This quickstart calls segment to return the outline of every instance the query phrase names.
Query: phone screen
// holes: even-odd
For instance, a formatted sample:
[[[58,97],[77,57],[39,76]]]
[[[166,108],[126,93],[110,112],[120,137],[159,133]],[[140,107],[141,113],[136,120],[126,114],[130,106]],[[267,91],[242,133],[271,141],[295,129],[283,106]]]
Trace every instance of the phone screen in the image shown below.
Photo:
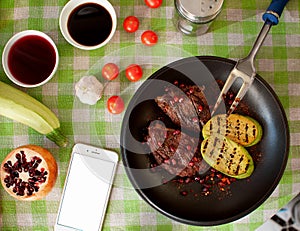
[[[72,157],[68,176],[66,180],[66,184],[57,221],[59,225],[65,226],[73,229],[86,231],[93,230],[99,230],[102,224],[101,223],[105,214],[106,206],[113,177],[113,175],[116,163],[96,158],[89,156],[81,155],[75,152]]]

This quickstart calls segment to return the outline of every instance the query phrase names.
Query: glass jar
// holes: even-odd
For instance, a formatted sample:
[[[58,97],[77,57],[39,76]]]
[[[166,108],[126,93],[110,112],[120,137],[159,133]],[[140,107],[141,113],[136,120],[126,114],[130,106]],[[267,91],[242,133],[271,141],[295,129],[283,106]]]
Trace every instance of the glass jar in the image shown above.
[[[217,17],[221,10],[224,0],[174,0],[175,7],[173,20],[175,25],[178,30],[187,35],[196,36],[206,33],[212,21]]]

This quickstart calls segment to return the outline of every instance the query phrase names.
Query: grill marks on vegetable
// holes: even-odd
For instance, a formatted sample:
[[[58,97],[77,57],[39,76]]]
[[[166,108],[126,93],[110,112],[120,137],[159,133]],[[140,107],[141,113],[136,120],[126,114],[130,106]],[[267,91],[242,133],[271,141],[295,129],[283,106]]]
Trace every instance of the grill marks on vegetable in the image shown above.
[[[225,174],[234,177],[242,179],[250,176],[253,171],[254,166],[253,161],[247,150],[243,147],[221,135],[214,134],[203,141],[202,147],[201,151],[204,159],[213,167]]]
[[[39,165],[44,161],[39,157],[35,156],[28,160],[24,152],[25,151],[21,151],[15,155],[16,160],[14,164],[10,159],[3,165],[4,169],[7,174],[4,180],[7,188],[13,187],[13,191],[16,195],[20,196],[24,196],[26,195],[31,196],[34,192],[38,192],[41,184],[45,183],[47,179],[48,172],[44,168],[38,169]]]
[[[223,115],[218,115],[213,117],[208,123],[208,125],[205,125],[203,129],[203,136],[206,137],[214,133],[221,134],[227,137],[235,142],[240,144],[246,147],[251,146],[257,143],[261,139],[262,135],[262,128],[259,123],[255,120],[249,117],[236,114],[232,114],[229,116]]]

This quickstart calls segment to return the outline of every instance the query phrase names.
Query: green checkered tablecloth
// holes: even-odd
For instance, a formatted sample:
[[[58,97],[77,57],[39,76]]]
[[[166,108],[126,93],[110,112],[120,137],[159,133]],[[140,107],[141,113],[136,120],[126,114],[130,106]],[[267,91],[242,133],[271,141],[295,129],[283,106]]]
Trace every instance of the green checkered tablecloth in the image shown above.
[[[270,2],[269,0],[226,0],[221,13],[211,26],[207,33],[198,37],[186,37],[176,30],[172,21],[174,6],[173,0],[165,0],[160,8],[150,9],[145,5],[143,0],[110,0],[117,13],[118,21],[117,30],[112,40],[105,47],[92,51],[83,51],[69,45],[60,32],[58,22],[60,12],[67,0],[0,0],[0,47],[1,55],[5,44],[12,35],[23,30],[32,29],[43,31],[53,39],[59,49],[60,61],[58,71],[52,80],[43,86],[31,89],[22,89],[45,104],[55,112],[60,119],[62,129],[71,141],[68,148],[59,148],[50,141],[30,128],[0,116],[0,162],[13,148],[30,143],[45,147],[52,152],[59,165],[59,174],[55,187],[45,199],[32,202],[17,202],[0,187],[0,230],[53,230],[54,224],[71,151],[72,144],[80,141],[115,150],[120,154],[119,145],[120,126],[123,116],[111,116],[106,109],[105,104],[108,97],[114,94],[122,94],[127,103],[133,93],[148,76],[163,65],[183,57],[198,55],[213,55],[237,60],[247,55],[263,23],[261,17]],[[254,230],[284,205],[300,191],[300,39],[300,25],[299,21],[300,5],[299,0],[290,0],[281,18],[278,26],[273,27],[258,55],[256,61],[257,72],[271,85],[279,97],[287,115],[291,134],[291,146],[287,166],[279,185],[270,197],[257,209],[245,217],[229,224],[213,227],[200,227],[190,226],[173,221],[159,213],[141,199],[132,187],[121,165],[118,169],[104,224],[104,230],[238,230]],[[98,75],[103,63],[113,60],[124,70],[127,64],[135,62],[141,64],[145,71],[143,80],[135,83],[129,83],[122,71],[119,78],[108,84],[105,89],[103,98],[94,106],[83,105],[74,96],[74,84],[84,75],[91,74]],[[147,29],[155,30],[159,37],[159,43],[150,49],[141,45],[140,34]],[[140,29],[134,34],[126,33],[122,27],[123,18],[130,15],[136,15],[140,20]],[[0,81],[12,84],[5,75],[1,65],[0,72]]]

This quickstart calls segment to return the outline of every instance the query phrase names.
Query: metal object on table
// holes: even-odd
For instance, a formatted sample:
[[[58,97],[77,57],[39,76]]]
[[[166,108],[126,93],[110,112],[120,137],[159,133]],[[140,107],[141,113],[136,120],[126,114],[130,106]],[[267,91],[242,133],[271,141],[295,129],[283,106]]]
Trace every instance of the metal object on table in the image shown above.
[[[295,201],[297,202],[293,205],[292,210],[292,215],[293,221],[296,225],[300,226],[300,197],[298,201]]]
[[[194,36],[204,34],[208,30],[211,23],[218,15],[220,13],[224,0],[174,0],[175,7],[174,14],[174,23],[177,29],[186,35],[190,35]]]
[[[221,102],[228,91],[237,78],[242,78],[243,82],[240,89],[237,94],[230,108],[227,112],[229,116],[235,109],[244,96],[251,85],[256,75],[256,70],[254,65],[254,61],[257,54],[264,41],[267,36],[270,29],[272,25],[277,25],[279,21],[279,17],[280,17],[283,10],[288,1],[289,0],[273,0],[267,10],[263,15],[263,19],[265,22],[251,50],[248,56],[238,61],[235,66],[231,71],[222,89],[214,107],[211,114],[213,115],[216,111]]]

